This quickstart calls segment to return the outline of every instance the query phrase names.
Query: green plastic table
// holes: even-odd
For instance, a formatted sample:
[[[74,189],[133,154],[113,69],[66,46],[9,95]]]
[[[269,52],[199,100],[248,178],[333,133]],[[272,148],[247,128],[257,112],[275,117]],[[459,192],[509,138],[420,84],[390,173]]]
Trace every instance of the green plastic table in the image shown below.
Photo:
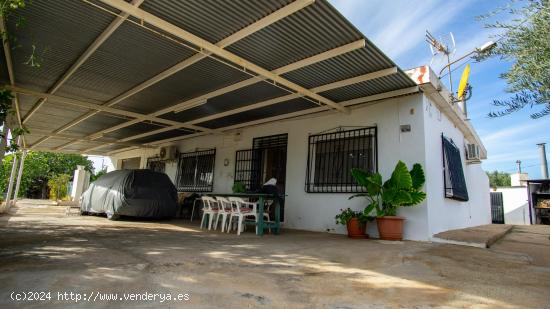
[[[264,233],[264,229],[271,228],[277,236],[280,232],[280,203],[277,201],[275,209],[275,221],[264,221],[263,215],[258,215],[258,223],[250,220],[245,220],[245,224],[250,225],[258,225],[257,234],[262,237]],[[224,197],[230,197],[253,198],[258,198],[258,214],[264,214],[264,200],[272,200],[277,198],[277,196],[273,194],[255,193],[238,193],[226,194],[228,193],[221,194],[209,193],[204,195],[213,197],[217,196]]]

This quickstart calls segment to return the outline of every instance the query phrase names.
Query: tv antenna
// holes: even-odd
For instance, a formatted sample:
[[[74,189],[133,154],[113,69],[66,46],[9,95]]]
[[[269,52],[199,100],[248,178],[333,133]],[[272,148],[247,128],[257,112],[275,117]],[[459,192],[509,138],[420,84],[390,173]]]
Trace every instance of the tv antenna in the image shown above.
[[[451,63],[451,58],[456,51],[456,45],[454,35],[450,31],[449,35],[436,39],[427,29],[425,34],[426,41],[429,45],[431,51],[432,57],[430,65],[437,59],[441,62],[441,58],[445,61],[445,65],[448,67],[448,71],[450,92],[453,93],[452,86],[452,82],[451,69],[449,64]]]

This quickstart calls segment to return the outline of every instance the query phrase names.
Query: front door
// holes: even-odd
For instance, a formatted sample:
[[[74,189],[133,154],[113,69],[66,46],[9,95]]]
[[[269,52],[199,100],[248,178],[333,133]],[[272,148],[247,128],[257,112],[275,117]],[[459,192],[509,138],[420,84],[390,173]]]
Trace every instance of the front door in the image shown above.
[[[242,182],[249,191],[256,191],[260,189],[265,182],[272,178],[276,179],[279,193],[284,195],[285,191],[286,175],[287,146],[288,134],[281,134],[277,135],[254,138],[252,149],[236,151],[235,178],[235,182]],[[281,221],[284,221],[284,202],[281,206]]]

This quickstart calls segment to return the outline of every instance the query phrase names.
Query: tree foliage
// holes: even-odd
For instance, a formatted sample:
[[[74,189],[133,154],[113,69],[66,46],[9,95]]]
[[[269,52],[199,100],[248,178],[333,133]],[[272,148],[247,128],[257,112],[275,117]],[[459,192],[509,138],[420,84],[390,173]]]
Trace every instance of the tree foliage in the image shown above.
[[[25,159],[19,194],[19,196],[30,197],[36,197],[45,198],[48,196],[47,191],[47,184],[49,180],[58,175],[67,174],[72,176],[74,171],[78,165],[84,165],[85,169],[91,172],[93,171],[93,163],[84,156],[73,154],[68,154],[34,151],[29,151]],[[6,192],[7,190],[14,154],[10,154],[3,159],[2,166],[0,170],[0,188],[1,192]]]
[[[101,169],[103,170],[100,170],[96,173],[94,174],[93,172],[90,176],[90,182],[93,182],[102,176],[108,173],[106,169]]]
[[[495,57],[512,63],[511,68],[500,76],[505,79],[508,85],[506,91],[514,94],[511,98],[504,100],[494,100],[493,105],[499,109],[489,113],[489,117],[498,117],[510,114],[526,107],[531,107],[537,110],[530,115],[533,119],[542,117],[550,114],[550,0],[512,0],[510,4],[489,14],[478,17],[482,20],[486,20],[497,15],[505,15],[503,19],[511,21],[488,23],[484,26],[488,28],[494,28],[503,31],[498,36],[498,45],[488,53],[480,56],[478,60]]]
[[[487,172],[488,178],[489,176],[490,187],[496,187],[511,186],[511,179],[510,174],[504,172],[500,172],[495,170],[496,171],[491,172]]]

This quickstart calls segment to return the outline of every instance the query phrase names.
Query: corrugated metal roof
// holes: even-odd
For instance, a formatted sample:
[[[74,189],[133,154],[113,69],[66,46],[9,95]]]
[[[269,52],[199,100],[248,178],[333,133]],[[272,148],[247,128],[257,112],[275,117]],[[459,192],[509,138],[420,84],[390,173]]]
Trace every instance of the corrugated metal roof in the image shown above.
[[[63,86],[58,93],[58,95],[93,99],[101,101],[107,101],[112,98],[159,73],[194,54],[191,50],[142,29],[131,23],[123,23],[92,55]]]
[[[106,128],[111,127],[118,125],[128,120],[116,117],[112,117],[104,113],[100,113],[102,114],[97,114],[89,118],[85,121],[72,127],[64,132],[80,135],[90,135],[96,133],[101,130]]]
[[[240,0],[223,1],[215,0],[192,0],[184,1],[162,0],[156,0],[152,1],[146,1],[142,4],[141,8],[179,27],[213,43],[217,42],[278,9],[291,2],[291,0],[264,0],[260,1]]]
[[[112,132],[105,134],[105,138],[106,137],[121,139],[128,136],[132,135],[136,135],[155,130],[162,128],[165,126],[160,126],[143,122],[141,122],[125,128]]]
[[[153,135],[139,139],[134,140],[131,142],[138,143],[148,143],[160,140],[162,140],[175,137],[183,137],[187,135],[192,134],[191,132],[186,132],[179,130],[172,130],[170,131],[169,131]]]
[[[319,106],[305,99],[300,98],[261,108],[252,110],[213,120],[198,124],[202,126],[214,129],[251,121],[270,117],[294,112],[316,107]]]
[[[71,66],[80,55],[107,26],[115,17],[95,10],[91,10],[90,6],[81,1],[31,1],[25,9],[17,10],[13,17],[8,20],[7,28],[10,33],[14,34],[17,39],[16,49],[12,53],[14,69],[17,83],[36,90],[45,91]],[[36,54],[40,64],[39,69],[25,64],[32,52],[32,45],[36,46]],[[18,18],[24,18],[25,22],[24,26],[16,28],[15,24]]]
[[[375,51],[368,47],[360,49],[310,65],[283,75],[286,78],[307,88],[312,88],[353,77],[373,72],[394,66],[390,61],[383,59],[376,59],[374,55]]]
[[[312,5],[308,6],[276,23],[257,32],[230,46],[228,50],[267,69],[272,70],[333,48],[358,40],[363,36],[348,23],[339,18],[338,14],[329,4],[322,1],[317,1]]]
[[[288,92],[265,82],[260,82],[226,94],[209,99],[207,103],[179,113],[169,113],[164,115],[163,118],[184,122],[219,113],[273,98],[289,94]]]
[[[93,142],[80,142],[73,144],[64,148],[64,150],[71,152],[80,152],[95,146],[102,144],[103,143]]]
[[[150,113],[200,95],[232,84],[241,81],[250,77],[249,75],[221,63],[215,60],[207,58],[198,62],[125,100],[116,106],[130,109],[144,113]]]
[[[382,77],[376,79],[339,88],[321,93],[324,96],[332,100],[339,102],[361,97],[387,92],[412,86],[410,80],[405,79],[401,74],[394,74]]]
[[[115,151],[121,149],[126,148],[125,146],[117,145],[109,145],[93,151],[96,153],[108,153],[112,151]]]
[[[64,144],[68,142],[69,141],[68,139],[60,138],[51,138],[45,141],[40,144],[40,148],[45,149],[52,149]]]
[[[34,0],[20,15],[27,17],[27,25],[17,31],[18,40],[25,48],[14,52],[14,65],[17,84],[22,87],[46,91],[108,25],[115,17],[82,1],[56,1]],[[99,104],[119,95],[177,63],[191,56],[194,52],[183,46],[126,21],[76,72],[59,91],[58,95],[81,99]],[[301,10],[229,46],[228,50],[266,69],[271,70],[363,38],[362,34],[325,0],[319,0]],[[291,0],[233,1],[202,0],[173,1],[169,0],[144,1],[141,8],[213,43],[217,42],[291,2]],[[208,57],[192,65],[117,104],[116,108],[143,113],[151,113],[249,78],[248,74]],[[395,66],[396,65],[367,39],[365,47],[285,74],[283,77],[307,89]],[[168,119],[183,122],[249,105],[289,93],[265,82],[258,83],[209,99],[206,104],[177,114],[171,113],[162,116]],[[338,102],[416,85],[399,69],[397,74],[321,93],[329,99]],[[206,122],[204,126],[217,128],[318,106],[306,99],[297,99]],[[89,110],[48,101],[27,124],[51,132],[83,114]],[[101,113],[69,129],[67,133],[85,136],[125,122],[124,117]],[[163,126],[141,123],[105,135],[119,139],[157,129]],[[23,64],[34,42],[39,47],[47,47],[45,52],[40,54],[42,68],[33,68]],[[142,143],[187,134],[184,130],[174,130],[136,140]],[[35,102],[36,98],[21,99],[21,109],[24,115]],[[96,143],[78,143],[67,149],[77,150],[89,148]],[[100,149],[105,152],[123,147],[119,145]],[[7,80],[5,69],[0,69],[0,79]],[[61,140],[52,139],[42,145],[54,145]],[[36,139],[33,133],[27,139],[31,145]],[[12,31],[14,25],[12,20],[8,26]]]

